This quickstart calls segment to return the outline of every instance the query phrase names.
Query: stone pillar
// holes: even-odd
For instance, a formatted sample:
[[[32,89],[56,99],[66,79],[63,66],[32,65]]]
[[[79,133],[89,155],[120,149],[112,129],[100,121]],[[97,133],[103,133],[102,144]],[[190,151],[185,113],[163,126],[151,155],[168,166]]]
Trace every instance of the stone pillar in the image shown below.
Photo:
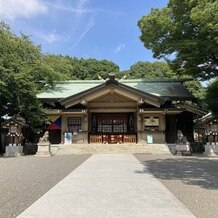
[[[38,146],[37,153],[36,152],[35,156],[40,157],[46,157],[51,156],[51,146],[50,142],[40,142],[36,145]]]
[[[67,132],[67,120],[66,115],[62,115],[61,118],[62,119],[61,122],[61,142],[63,145],[65,140],[64,133]]]
[[[204,154],[207,156],[212,156],[210,157],[216,156],[215,152],[214,152],[216,149],[216,144],[214,143],[207,143],[205,146],[205,150]]]
[[[138,143],[140,143],[142,139],[141,137],[141,133],[140,135],[142,128],[141,129],[142,117],[141,116],[138,112],[136,121],[137,125],[137,130],[136,128],[137,132]]]

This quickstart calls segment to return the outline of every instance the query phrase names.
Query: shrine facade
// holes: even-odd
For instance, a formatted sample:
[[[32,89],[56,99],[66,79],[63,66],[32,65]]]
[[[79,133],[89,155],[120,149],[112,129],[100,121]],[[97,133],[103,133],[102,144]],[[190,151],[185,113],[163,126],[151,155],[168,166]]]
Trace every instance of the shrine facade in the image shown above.
[[[188,138],[189,141],[193,141],[193,112],[185,107],[185,102],[193,100],[193,97],[183,85],[184,79],[164,80],[138,80],[116,79],[112,73],[107,80],[79,80],[60,82],[53,88],[47,88],[37,96],[43,104],[44,110],[50,121],[46,125],[44,131],[49,130],[50,142],[54,144],[63,143],[67,144],[82,143],[98,144],[153,143],[175,143],[177,135],[177,130],[181,130]]]

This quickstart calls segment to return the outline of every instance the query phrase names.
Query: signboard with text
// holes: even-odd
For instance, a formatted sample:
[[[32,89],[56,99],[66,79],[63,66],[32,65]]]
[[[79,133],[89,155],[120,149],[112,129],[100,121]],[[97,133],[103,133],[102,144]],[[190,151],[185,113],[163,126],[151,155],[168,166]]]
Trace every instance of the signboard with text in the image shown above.
[[[159,126],[159,117],[145,117],[144,122],[145,126]]]

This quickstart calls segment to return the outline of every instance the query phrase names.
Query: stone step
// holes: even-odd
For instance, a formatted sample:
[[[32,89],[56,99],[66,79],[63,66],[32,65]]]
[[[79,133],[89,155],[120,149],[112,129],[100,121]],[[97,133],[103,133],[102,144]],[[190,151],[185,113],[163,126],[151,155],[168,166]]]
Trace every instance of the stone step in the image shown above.
[[[71,145],[52,145],[52,149],[51,150],[54,155],[64,155],[77,154],[81,154],[92,153],[90,154],[99,153],[138,153],[159,154],[171,154],[169,148],[167,144],[124,144],[126,145],[120,144],[73,144]]]

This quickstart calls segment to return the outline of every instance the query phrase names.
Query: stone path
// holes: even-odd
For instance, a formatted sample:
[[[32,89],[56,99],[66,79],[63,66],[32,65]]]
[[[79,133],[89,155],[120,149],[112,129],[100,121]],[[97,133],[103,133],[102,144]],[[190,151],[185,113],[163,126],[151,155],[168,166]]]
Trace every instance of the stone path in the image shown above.
[[[92,156],[44,195],[37,201],[23,212],[19,217],[93,217],[161,217],[194,217],[189,210],[156,179],[152,175],[132,154],[96,154]]]

